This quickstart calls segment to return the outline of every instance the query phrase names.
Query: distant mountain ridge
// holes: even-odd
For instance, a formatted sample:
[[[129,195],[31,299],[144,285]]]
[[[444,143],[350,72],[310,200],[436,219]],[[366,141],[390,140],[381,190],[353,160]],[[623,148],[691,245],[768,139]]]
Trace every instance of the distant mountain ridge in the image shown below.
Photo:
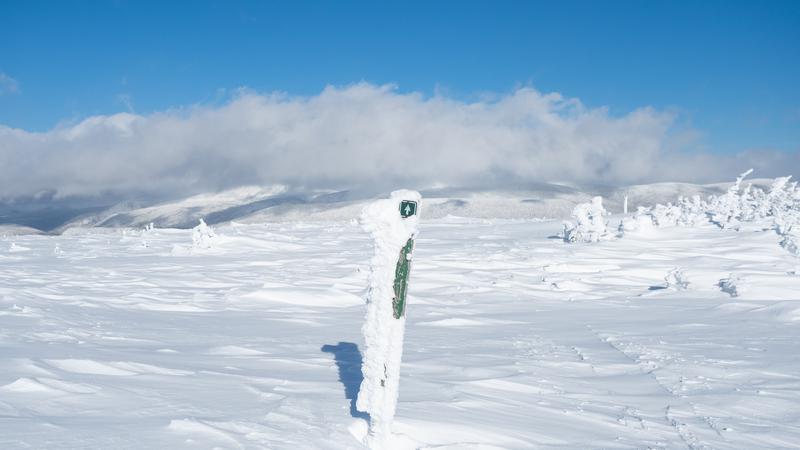
[[[55,226],[39,229],[55,233],[77,227],[145,227],[151,223],[160,228],[192,228],[203,218],[209,225],[234,221],[243,223],[305,221],[347,221],[358,217],[363,206],[378,195],[348,191],[326,191],[292,192],[284,186],[262,186],[241,187],[220,192],[197,195],[180,200],[143,206],[130,202],[121,203],[108,208],[91,210],[75,216],[63,215],[68,218]],[[675,202],[680,196],[690,197],[696,195],[703,197],[724,193],[730,183],[722,183],[702,185],[686,183],[658,183],[619,187],[578,187],[561,184],[541,183],[527,189],[481,190],[442,188],[423,190],[422,215],[428,219],[439,219],[451,216],[475,219],[561,219],[569,217],[575,205],[587,201],[597,195],[603,196],[606,209],[613,213],[622,213],[624,197],[628,195],[629,211],[634,212],[637,206],[649,206],[659,203]],[[768,185],[772,180],[751,180],[754,185]],[[19,232],[31,228],[17,227],[14,231]],[[36,211],[25,211],[28,216],[36,215]],[[7,226],[14,223],[5,219]],[[32,226],[30,221],[21,225]]]

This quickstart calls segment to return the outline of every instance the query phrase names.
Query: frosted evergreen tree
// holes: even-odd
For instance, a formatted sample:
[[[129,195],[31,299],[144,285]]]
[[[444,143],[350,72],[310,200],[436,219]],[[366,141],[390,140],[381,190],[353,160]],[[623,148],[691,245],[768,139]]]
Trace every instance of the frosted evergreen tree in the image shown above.
[[[213,229],[205,223],[205,221],[201,218],[198,225],[193,228],[192,240],[193,242],[193,249],[210,249],[213,245],[213,241],[216,236]]]
[[[665,277],[666,288],[672,288],[678,290],[684,290],[688,288],[689,282],[686,277],[681,267],[677,267],[670,270]]]
[[[564,234],[563,238],[565,242],[597,242],[603,239],[610,237],[607,227],[606,217],[608,214],[602,204],[602,197],[598,196],[593,198],[591,202],[578,204],[574,209],[572,215],[575,223],[569,222],[564,222]]]
[[[710,220],[721,228],[727,228],[736,227],[739,223],[742,217],[743,204],[744,200],[740,193],[742,181],[754,171],[750,169],[738,176],[735,182],[724,195],[717,197],[712,204],[709,213]]]

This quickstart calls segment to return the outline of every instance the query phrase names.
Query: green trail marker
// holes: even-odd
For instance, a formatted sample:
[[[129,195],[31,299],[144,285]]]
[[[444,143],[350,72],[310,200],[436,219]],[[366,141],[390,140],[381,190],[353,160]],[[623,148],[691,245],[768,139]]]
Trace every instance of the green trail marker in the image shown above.
[[[412,216],[416,214],[417,210],[417,202],[413,201],[403,200],[400,204],[400,212],[402,218],[407,218]]]
[[[394,297],[392,301],[393,311],[393,316],[396,320],[404,316],[408,284],[408,280],[410,269],[410,261],[409,256],[413,251],[414,243],[413,239],[409,239],[400,252],[396,267],[394,283]]]

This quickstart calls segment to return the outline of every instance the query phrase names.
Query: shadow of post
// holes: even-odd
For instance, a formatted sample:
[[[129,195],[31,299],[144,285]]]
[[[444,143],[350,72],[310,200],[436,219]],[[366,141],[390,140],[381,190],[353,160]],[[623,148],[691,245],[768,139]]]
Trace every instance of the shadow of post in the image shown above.
[[[361,369],[362,365],[362,356],[357,344],[349,342],[340,342],[336,345],[323,345],[320,351],[333,354],[338,368],[339,380],[343,385],[345,390],[345,397],[350,400],[350,413],[352,417],[369,420],[369,414],[356,410],[356,403],[363,377]]]

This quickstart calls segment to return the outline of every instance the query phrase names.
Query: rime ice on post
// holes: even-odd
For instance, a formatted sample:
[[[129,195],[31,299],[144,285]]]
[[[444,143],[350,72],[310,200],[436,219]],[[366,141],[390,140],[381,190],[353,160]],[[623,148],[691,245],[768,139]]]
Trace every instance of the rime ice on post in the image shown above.
[[[383,448],[389,440],[398,397],[400,363],[402,355],[405,321],[405,301],[410,262],[415,238],[418,233],[420,194],[414,191],[403,190],[393,192],[389,199],[377,201],[364,208],[361,217],[362,226],[374,239],[375,252],[371,262],[371,273],[369,279],[366,321],[362,329],[366,344],[362,369],[364,377],[357,401],[357,409],[370,414],[370,425],[366,444],[373,449]]]

